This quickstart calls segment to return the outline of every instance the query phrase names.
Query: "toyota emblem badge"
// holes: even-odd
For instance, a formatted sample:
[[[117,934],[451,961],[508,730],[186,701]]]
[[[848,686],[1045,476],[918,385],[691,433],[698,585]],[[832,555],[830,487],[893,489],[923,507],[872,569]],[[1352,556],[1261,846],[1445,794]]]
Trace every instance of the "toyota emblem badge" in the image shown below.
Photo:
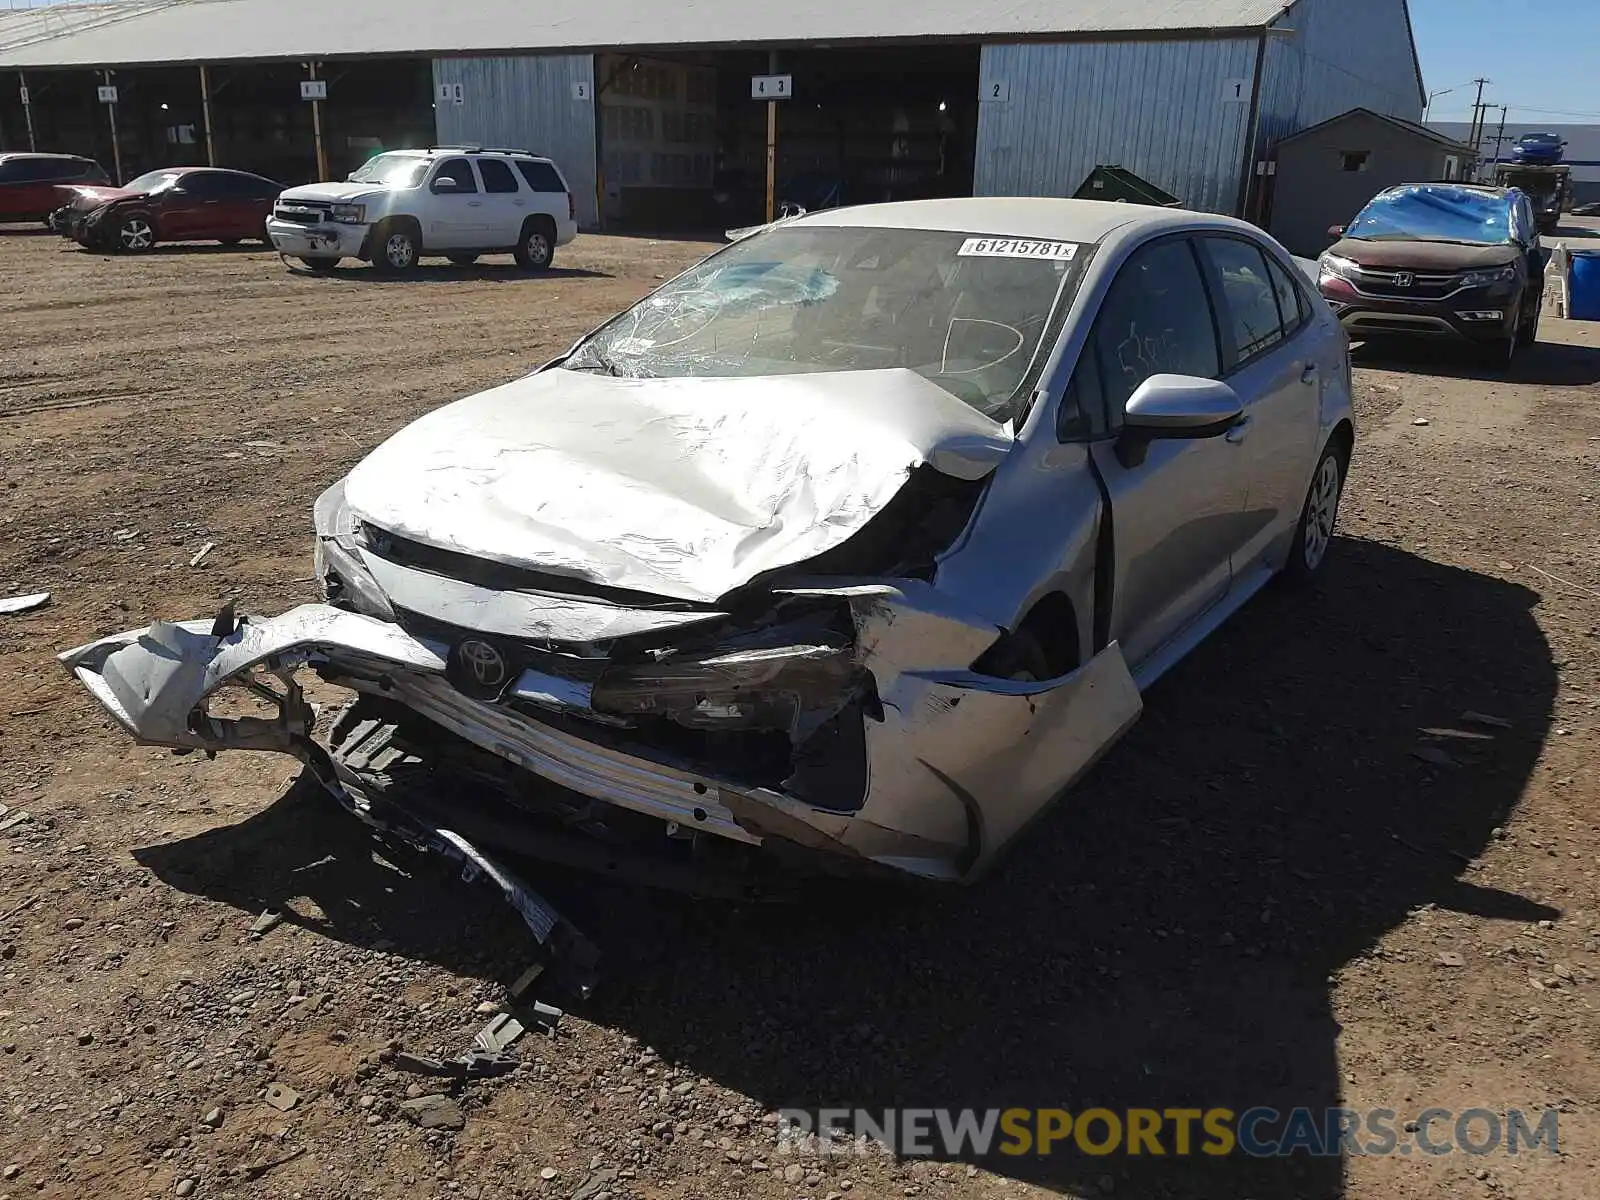
[[[508,681],[510,672],[506,658],[496,646],[482,640],[472,639],[461,642],[456,648],[455,657],[463,690],[489,698],[497,697]]]

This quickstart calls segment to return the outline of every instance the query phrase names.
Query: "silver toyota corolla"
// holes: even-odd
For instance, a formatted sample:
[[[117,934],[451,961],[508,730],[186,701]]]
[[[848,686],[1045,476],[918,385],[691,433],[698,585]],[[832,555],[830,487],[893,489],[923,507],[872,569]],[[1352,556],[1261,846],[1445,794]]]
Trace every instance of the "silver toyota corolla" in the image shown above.
[[[274,617],[157,624],[66,652],[61,659],[138,742],[190,750],[258,749],[298,755],[352,811],[495,871],[500,850],[600,867],[712,874],[756,846],[792,861],[969,881],[1137,720],[1142,691],[1277,574],[1308,577],[1325,565],[1354,439],[1346,338],[1294,260],[1255,227],[1221,217],[1124,205],[1049,199],[964,199],[831,210],[749,232],[524,378],[439,408],[393,436],[317,501],[318,567],[327,600]],[[294,680],[303,667],[357,696],[321,722]]]

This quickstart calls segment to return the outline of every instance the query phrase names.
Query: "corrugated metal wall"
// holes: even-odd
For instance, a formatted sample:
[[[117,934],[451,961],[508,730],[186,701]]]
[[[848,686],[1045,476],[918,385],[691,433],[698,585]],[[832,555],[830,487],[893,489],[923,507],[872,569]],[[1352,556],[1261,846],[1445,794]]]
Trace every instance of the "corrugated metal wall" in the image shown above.
[[[1071,196],[1096,165],[1119,165],[1161,187],[1194,209],[1232,213],[1236,207],[1245,152],[1259,38],[1196,41],[985,45],[981,57],[979,114],[975,190],[978,195]],[[992,100],[996,83],[1009,92],[1009,101]]]
[[[1276,23],[1277,32],[1269,37],[1262,81],[1261,132],[1265,145],[1359,106],[1413,121],[1420,120],[1423,107],[1403,0],[1299,0]]]
[[[439,144],[477,144],[523,148],[555,159],[573,190],[580,224],[589,229],[596,224],[595,121],[593,99],[576,100],[574,84],[587,84],[586,96],[594,95],[594,59],[589,54],[435,59],[433,64],[437,133]],[[462,104],[439,99],[440,84],[462,84]]]

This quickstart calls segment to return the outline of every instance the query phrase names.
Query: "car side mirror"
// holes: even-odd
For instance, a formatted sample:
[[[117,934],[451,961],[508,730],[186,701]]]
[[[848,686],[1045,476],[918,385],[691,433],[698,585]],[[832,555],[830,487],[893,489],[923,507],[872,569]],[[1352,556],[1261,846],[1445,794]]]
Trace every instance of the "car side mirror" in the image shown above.
[[[1328,228],[1327,233],[1330,238],[1336,240],[1342,239],[1345,235],[1347,227],[1342,225],[1335,225]]]
[[[1159,374],[1147,378],[1132,395],[1125,406],[1122,434],[1117,445],[1118,457],[1125,467],[1132,468],[1143,462],[1151,442],[1159,440],[1202,440],[1222,435],[1239,422],[1244,415],[1242,402],[1232,387],[1220,381],[1173,374]]]
[[[458,190],[457,180],[448,176],[442,176],[432,181],[431,190],[436,193],[454,192]]]

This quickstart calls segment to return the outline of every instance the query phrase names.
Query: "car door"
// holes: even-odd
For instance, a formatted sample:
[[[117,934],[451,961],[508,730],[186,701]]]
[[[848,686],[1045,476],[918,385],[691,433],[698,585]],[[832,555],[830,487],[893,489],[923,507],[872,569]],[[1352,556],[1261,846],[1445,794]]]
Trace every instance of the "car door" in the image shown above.
[[[434,170],[427,185],[427,213],[424,222],[423,240],[427,249],[442,251],[483,247],[488,234],[483,195],[472,162],[464,156],[442,160]]]
[[[216,219],[216,211],[221,199],[219,186],[216,181],[217,171],[192,171],[179,176],[169,185],[150,193],[150,201],[159,239],[166,241],[183,241],[216,235],[207,226]]]
[[[530,193],[523,189],[521,181],[508,162],[497,158],[483,157],[476,164],[485,189],[483,197],[487,240],[481,244],[486,248],[510,248],[519,244],[522,224],[529,211]]]
[[[1223,369],[1219,337],[1197,250],[1187,235],[1145,244],[1124,263],[1103,302],[1073,382],[1081,404],[1099,404],[1108,436],[1094,441],[1090,451],[1111,505],[1113,561],[1109,631],[1134,671],[1225,597],[1231,583],[1231,559],[1239,545],[1248,478],[1244,447],[1227,438],[1151,441],[1142,457],[1121,454],[1119,433],[1126,404],[1141,383],[1157,373],[1219,378]]]
[[[53,208],[54,186],[51,160],[32,156],[17,156],[6,160],[0,170],[0,220],[11,221],[30,220],[45,214]]]
[[[1248,484],[1232,574],[1241,580],[1252,570],[1269,570],[1272,552],[1299,521],[1310,458],[1317,451],[1321,387],[1336,368],[1314,334],[1296,286],[1266,247],[1245,235],[1215,234],[1197,239],[1217,309],[1224,363],[1224,379],[1239,394],[1245,417],[1228,436],[1244,453],[1241,457]]]

